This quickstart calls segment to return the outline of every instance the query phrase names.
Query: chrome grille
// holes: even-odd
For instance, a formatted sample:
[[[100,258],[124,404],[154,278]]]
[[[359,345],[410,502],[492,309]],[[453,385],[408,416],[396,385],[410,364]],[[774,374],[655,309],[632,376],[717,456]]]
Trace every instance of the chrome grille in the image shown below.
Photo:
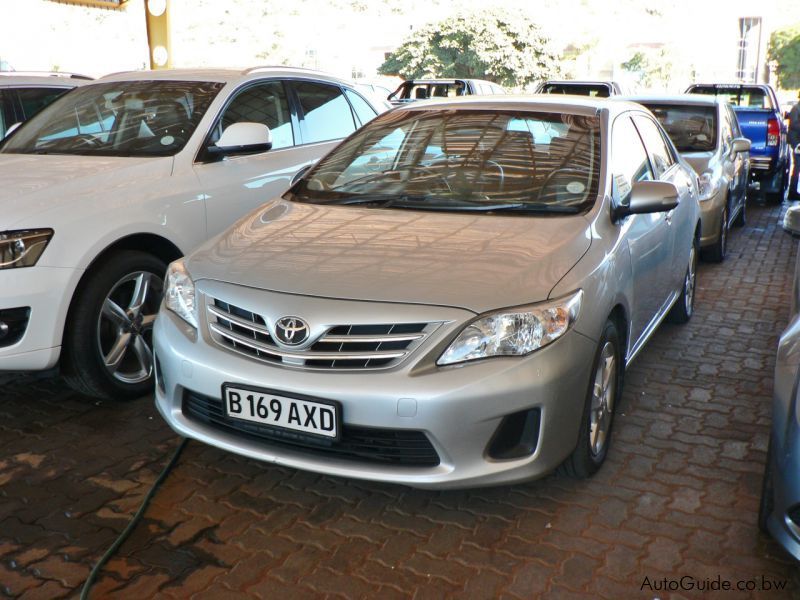
[[[263,361],[297,367],[329,369],[357,369],[387,367],[398,363],[411,352],[437,327],[438,323],[349,324],[332,326],[306,349],[287,349],[278,345],[273,338],[263,316],[214,298],[207,306],[208,327],[214,341],[221,346]]]

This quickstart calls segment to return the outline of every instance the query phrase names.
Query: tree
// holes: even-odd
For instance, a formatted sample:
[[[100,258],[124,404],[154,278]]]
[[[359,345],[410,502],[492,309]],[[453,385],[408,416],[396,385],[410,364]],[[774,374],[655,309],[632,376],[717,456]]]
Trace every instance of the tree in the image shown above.
[[[791,27],[774,31],[770,37],[768,49],[768,60],[775,65],[775,70],[780,88],[787,89],[793,89],[800,88],[800,23]]]
[[[642,50],[636,51],[630,59],[620,65],[623,69],[637,76],[638,84],[646,88],[659,87],[668,87],[672,77],[673,65],[669,51],[665,48],[649,48]]]
[[[413,32],[394,53],[390,54],[378,71],[385,75],[399,75],[406,79],[430,77],[470,78],[486,79],[510,87],[524,87],[534,82],[559,74],[559,58],[552,49],[550,40],[533,21],[522,15],[501,9],[488,9],[481,11],[459,14],[437,23],[427,25]]]

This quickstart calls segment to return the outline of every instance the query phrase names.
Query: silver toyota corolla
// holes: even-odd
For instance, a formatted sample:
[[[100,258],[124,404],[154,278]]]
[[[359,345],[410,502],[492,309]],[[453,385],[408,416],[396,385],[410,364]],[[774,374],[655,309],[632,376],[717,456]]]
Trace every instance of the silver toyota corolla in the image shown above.
[[[249,457],[315,472],[434,488],[454,488],[515,482],[541,476],[560,466],[573,476],[591,476],[605,459],[625,369],[665,317],[684,323],[692,315],[700,224],[696,178],[652,116],[638,104],[586,99],[508,97],[417,103],[385,113],[355,133],[304,175],[283,197],[274,199],[190,256],[169,266],[164,304],[155,327],[158,410],[178,433]]]

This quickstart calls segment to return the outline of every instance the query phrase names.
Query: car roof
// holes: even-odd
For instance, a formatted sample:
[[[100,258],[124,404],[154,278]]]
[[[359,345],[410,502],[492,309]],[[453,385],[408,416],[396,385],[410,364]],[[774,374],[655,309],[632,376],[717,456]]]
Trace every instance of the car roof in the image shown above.
[[[151,81],[155,80],[174,81],[199,81],[225,83],[233,83],[270,76],[288,78],[305,78],[326,81],[339,84],[354,85],[351,82],[323,72],[300,68],[281,66],[265,66],[242,69],[219,69],[215,68],[185,69],[145,70],[120,72],[107,75],[97,80],[98,82],[131,81]]]
[[[609,80],[548,80],[543,83],[543,85],[552,84],[556,84],[563,85],[561,84],[587,85],[605,85],[616,86],[620,85],[617,82]]]
[[[673,95],[641,95],[618,97],[614,98],[615,102],[619,99],[645,104],[649,103],[656,104],[683,105],[696,105],[713,106],[727,103],[724,99],[716,96],[697,94],[677,94]]]
[[[4,71],[0,73],[0,87],[37,86],[63,88],[67,89],[90,82],[92,79],[86,76],[68,73],[29,72]]]
[[[565,112],[586,115],[594,115],[605,109],[612,113],[619,113],[628,110],[643,110],[641,106],[631,102],[615,100],[611,102],[606,98],[594,98],[576,95],[561,95],[540,94],[536,95],[501,95],[487,96],[475,95],[444,99],[427,100],[401,105],[393,111],[435,110],[447,109],[476,110],[513,110],[555,112]]]

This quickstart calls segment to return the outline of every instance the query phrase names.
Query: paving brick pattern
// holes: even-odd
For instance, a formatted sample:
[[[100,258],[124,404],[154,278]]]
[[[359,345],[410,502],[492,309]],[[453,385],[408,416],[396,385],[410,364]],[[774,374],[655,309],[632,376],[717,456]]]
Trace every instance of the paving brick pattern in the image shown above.
[[[795,243],[778,229],[779,208],[750,206],[748,228],[732,233],[729,259],[722,265],[701,265],[696,315],[688,326],[663,326],[629,371],[617,419],[614,443],[605,468],[589,482],[554,476],[524,485],[456,492],[433,492],[333,478],[265,465],[191,442],[143,520],[99,579],[92,598],[296,598],[300,597],[439,598],[679,598],[800,597],[800,579],[787,555],[754,527],[768,433],[776,337],[786,324]],[[179,440],[160,420],[149,397],[123,404],[99,402],[72,394],[57,377],[6,376],[0,386],[0,595],[25,598],[74,597],[92,565],[123,529]],[[652,584],[684,575],[701,580],[788,580],[785,592],[703,594],[640,589],[646,576]]]

